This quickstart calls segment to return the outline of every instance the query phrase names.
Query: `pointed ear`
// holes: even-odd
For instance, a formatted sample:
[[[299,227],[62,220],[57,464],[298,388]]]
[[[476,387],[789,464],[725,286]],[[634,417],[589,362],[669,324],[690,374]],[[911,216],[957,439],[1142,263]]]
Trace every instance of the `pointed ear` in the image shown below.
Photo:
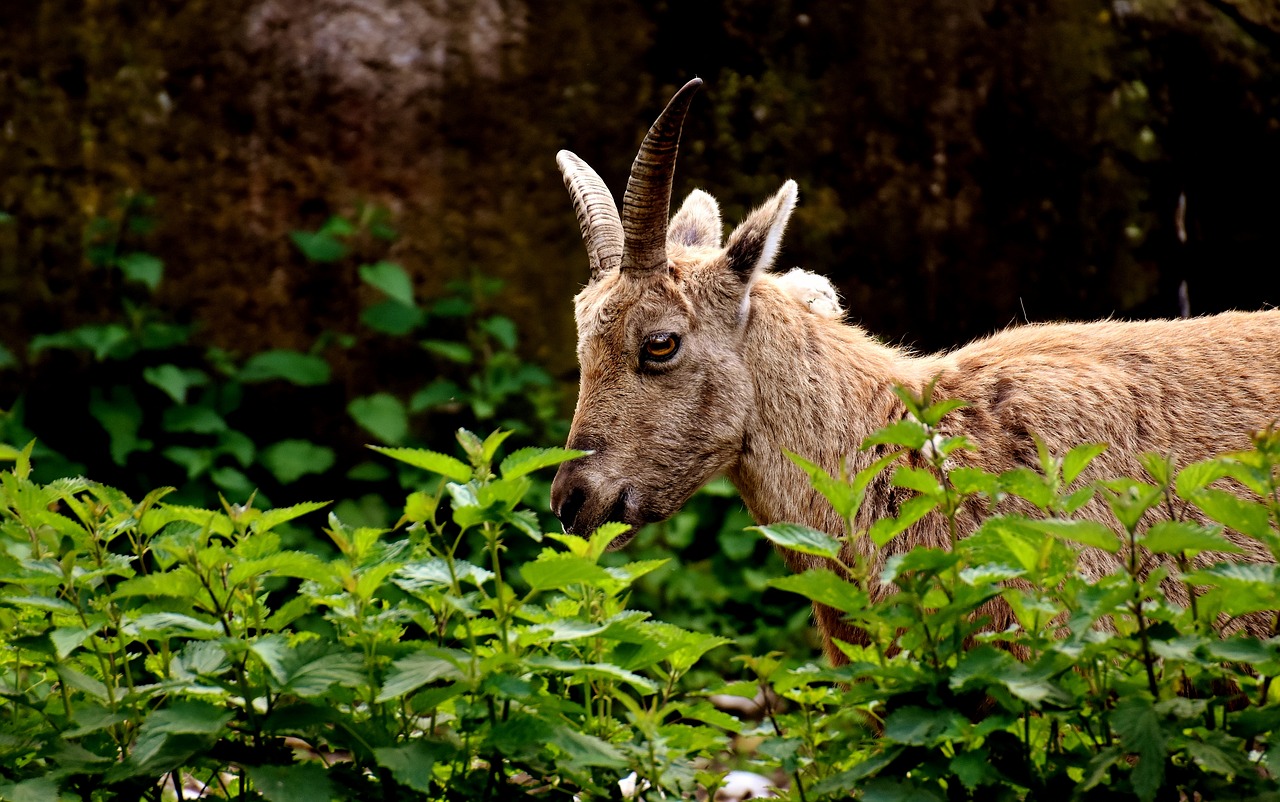
[[[722,224],[718,204],[711,195],[699,189],[690,193],[669,225],[667,237],[668,242],[688,246],[720,247],[723,235]]]
[[[786,224],[796,204],[798,188],[794,180],[788,180],[772,198],[751,213],[730,235],[726,251],[726,257],[729,268],[740,277],[744,284],[750,284],[755,276],[770,269],[777,256]]]

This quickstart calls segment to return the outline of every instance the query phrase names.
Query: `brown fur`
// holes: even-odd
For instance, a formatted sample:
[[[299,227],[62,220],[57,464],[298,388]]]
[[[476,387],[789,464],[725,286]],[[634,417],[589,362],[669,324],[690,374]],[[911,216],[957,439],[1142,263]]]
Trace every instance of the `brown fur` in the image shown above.
[[[945,434],[965,434],[978,448],[956,457],[965,464],[995,472],[1038,465],[1034,434],[1058,455],[1083,442],[1107,442],[1111,447],[1090,467],[1094,476],[1140,475],[1136,455],[1149,451],[1174,456],[1179,465],[1249,445],[1249,433],[1280,419],[1280,311],[1238,312],[1184,320],[1027,325],[1011,328],[943,355],[918,355],[879,343],[860,328],[815,312],[770,269],[795,199],[795,185],[791,182],[739,226],[722,249],[719,213],[707,194],[695,193],[671,222],[667,268],[639,275],[615,270],[596,279],[576,297],[581,388],[568,445],[595,453],[562,466],[553,485],[553,507],[570,532],[587,533],[609,519],[638,525],[670,517],[706,480],[726,472],[757,522],[796,521],[840,536],[844,524],[783,451],[797,452],[835,473],[843,459],[855,472],[875,457],[858,449],[864,437],[907,413],[892,388],[901,384],[917,393],[936,378],[935,398],[963,398],[970,406],[944,418]],[[944,546],[950,543],[942,517],[924,518],[873,557],[876,561],[918,545]],[[844,662],[832,639],[856,641],[859,635],[832,610],[815,604],[815,618],[833,662]],[[640,357],[646,335],[671,332],[681,337],[679,353],[669,363],[645,364]],[[894,512],[895,502],[887,483],[872,486],[860,513],[860,527]],[[1117,556],[1088,550],[1080,563],[1086,576],[1097,577],[1120,568]],[[821,564],[819,558],[783,551],[788,567],[798,571]],[[1080,514],[1114,524],[1103,502],[1095,499]],[[1252,560],[1271,559],[1255,542],[1242,538]],[[978,522],[972,514],[963,520],[967,534]],[[844,548],[871,548],[865,537]],[[871,594],[882,598],[892,587],[874,587]]]

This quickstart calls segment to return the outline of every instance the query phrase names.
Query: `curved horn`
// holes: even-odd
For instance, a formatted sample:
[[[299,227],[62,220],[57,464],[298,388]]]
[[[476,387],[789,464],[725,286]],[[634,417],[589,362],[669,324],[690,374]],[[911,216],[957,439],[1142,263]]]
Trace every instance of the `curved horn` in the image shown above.
[[[596,172],[572,152],[563,149],[555,157],[565,184],[571,196],[589,258],[591,282],[607,272],[618,268],[622,259],[624,238],[622,225],[615,202],[609,190]]]
[[[703,83],[701,79],[693,78],[678,91],[646,134],[632,167],[622,205],[622,226],[625,237],[620,269],[643,272],[666,266],[666,242],[673,174],[682,125],[693,95]]]

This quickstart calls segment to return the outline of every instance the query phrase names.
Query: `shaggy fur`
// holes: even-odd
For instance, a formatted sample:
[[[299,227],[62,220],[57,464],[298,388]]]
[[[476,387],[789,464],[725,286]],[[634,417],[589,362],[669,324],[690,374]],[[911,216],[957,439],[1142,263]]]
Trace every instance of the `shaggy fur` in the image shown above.
[[[1038,465],[1034,434],[1056,455],[1086,441],[1111,444],[1086,476],[1140,475],[1136,455],[1146,451],[1172,455],[1180,466],[1228,450],[1249,448],[1249,434],[1280,419],[1280,311],[1237,312],[1186,320],[1029,325],[1009,329],[948,353],[922,356],[878,342],[859,327],[842,323],[835,293],[818,276],[769,273],[797,196],[793,181],[739,225],[722,248],[720,215],[709,195],[696,191],[670,223],[667,268],[640,275],[617,270],[600,275],[576,297],[581,388],[568,446],[594,452],[559,468],[551,500],[567,531],[587,534],[610,519],[638,526],[669,517],[714,474],[727,473],[758,523],[793,521],[842,536],[844,524],[783,451],[800,453],[835,475],[842,461],[854,472],[878,456],[858,449],[867,435],[907,414],[892,388],[901,384],[917,393],[936,378],[935,399],[961,398],[970,404],[943,419],[944,435],[965,434],[978,448],[955,456],[957,462],[996,472]],[[874,563],[917,545],[948,545],[945,520],[936,514],[922,520],[872,556]],[[832,638],[856,642],[862,637],[833,610],[815,604],[815,617],[833,663],[844,661]],[[858,527],[895,512],[902,499],[885,478],[868,490]],[[1087,550],[1080,561],[1083,573],[1094,578],[1119,569],[1118,556]],[[667,362],[644,358],[645,341],[656,334],[679,337],[679,349]],[[822,563],[822,559],[783,551],[784,560],[796,572]],[[1106,505],[1095,499],[1080,514],[1114,524]],[[1271,559],[1252,539],[1239,538],[1251,561]],[[993,628],[1010,624],[1009,611],[996,608]],[[977,525],[977,509],[963,516],[966,535]],[[1168,583],[1170,595],[1185,602],[1180,584]],[[865,537],[844,548],[874,549]],[[872,587],[873,598],[892,592],[892,587]]]

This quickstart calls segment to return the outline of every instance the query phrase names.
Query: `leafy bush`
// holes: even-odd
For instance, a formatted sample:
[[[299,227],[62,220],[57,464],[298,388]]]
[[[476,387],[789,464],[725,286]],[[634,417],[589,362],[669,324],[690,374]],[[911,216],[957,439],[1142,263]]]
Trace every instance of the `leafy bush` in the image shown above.
[[[481,277],[451,284],[440,297],[421,299],[405,269],[384,257],[396,236],[383,211],[364,206],[350,218],[335,215],[318,230],[292,232],[301,259],[330,266],[340,291],[369,298],[358,320],[338,320],[305,351],[280,348],[237,355],[207,345],[196,327],[178,322],[153,299],[164,278],[165,264],[145,250],[145,236],[154,226],[150,198],[134,193],[116,218],[94,220],[85,241],[85,257],[100,283],[104,320],[34,336],[20,355],[0,352],[0,366],[16,396],[0,414],[0,442],[21,443],[35,438],[37,478],[44,481],[80,473],[117,475],[124,491],[140,494],[159,484],[176,484],[175,497],[195,506],[216,505],[220,494],[240,503],[252,497],[289,502],[312,497],[334,497],[347,519],[385,526],[396,516],[382,498],[402,488],[408,477],[372,460],[351,466],[366,441],[448,449],[450,433],[460,427],[509,429],[525,445],[562,439],[567,426],[560,416],[558,389],[546,371],[520,357],[515,323],[492,310],[501,283]],[[353,383],[338,374],[335,365],[372,363],[375,359],[394,360],[397,370],[377,372],[377,381]],[[317,442],[315,432],[327,432],[326,443]]]
[[[1105,446],[1083,445],[1058,458],[1041,451],[1041,471],[1020,470],[996,476],[964,468],[948,469],[947,456],[969,446],[962,438],[940,439],[933,428],[955,402],[931,405],[903,394],[915,416],[870,438],[920,453],[929,460],[929,470],[897,467],[892,482],[917,493],[898,519],[876,521],[866,532],[852,529],[863,491],[881,464],[843,483],[797,457],[818,488],[849,521],[851,537],[871,537],[881,547],[911,521],[934,510],[954,519],[965,500],[1016,496],[1031,503],[1041,515],[990,514],[975,533],[945,549],[918,548],[889,559],[881,578],[899,588],[888,600],[873,604],[859,585],[869,577],[867,564],[842,565],[853,585],[826,569],[775,580],[773,584],[841,610],[868,635],[865,645],[839,644],[850,663],[837,669],[784,670],[775,654],[747,661],[756,678],[723,690],[747,696],[764,685],[792,708],[770,717],[754,763],[781,767],[794,777],[793,799],[843,798],[854,792],[864,800],[935,800],[1274,799],[1280,791],[1280,705],[1274,679],[1280,672],[1280,567],[1227,561],[1194,568],[1197,554],[1235,555],[1241,550],[1223,536],[1224,526],[1258,539],[1273,558],[1280,558],[1280,494],[1277,490],[1280,430],[1259,432],[1253,449],[1189,465],[1176,474],[1167,458],[1144,456],[1148,477],[1081,483],[1078,476]],[[841,541],[803,526],[784,524],[760,528],[775,544],[837,560]],[[1075,570],[1083,547],[1127,555],[1126,570],[1089,584]],[[1120,525],[1118,530],[1071,515],[1095,493],[1102,493]],[[982,606],[997,598],[1010,605],[1019,625],[1006,631],[985,632]],[[1262,615],[1277,623],[1266,638],[1229,630],[1241,617]],[[1184,583],[1194,602],[1184,609],[1167,601],[1161,582]],[[1169,556],[1178,567],[1141,570],[1140,551]],[[1247,488],[1254,498],[1241,498],[1223,485]],[[1194,523],[1193,508],[1208,517],[1210,525]]]
[[[81,479],[33,483],[28,448],[0,481],[0,599],[6,727],[0,737],[0,798],[156,799],[194,789],[214,797],[282,799],[500,799],[517,791],[616,794],[619,777],[636,770],[653,789],[690,790],[700,778],[691,757],[710,755],[722,736],[699,721],[735,728],[736,720],[678,691],[680,679],[704,653],[726,643],[624,609],[626,591],[637,578],[660,566],[651,560],[608,569],[597,562],[619,527],[606,526],[589,540],[559,534],[513,578],[502,554],[511,536],[543,541],[535,514],[521,506],[533,472],[578,454],[560,449],[520,449],[494,465],[503,432],[482,440],[460,432],[469,462],[422,449],[377,449],[436,478],[433,489],[410,494],[394,531],[349,527],[331,514],[325,531],[339,554],[330,560],[283,547],[276,529],[325,506],[314,502],[270,511],[235,505],[213,510],[166,503],[167,488],[136,501],[107,486]],[[457,556],[466,540],[478,539],[489,559],[484,567]]]

